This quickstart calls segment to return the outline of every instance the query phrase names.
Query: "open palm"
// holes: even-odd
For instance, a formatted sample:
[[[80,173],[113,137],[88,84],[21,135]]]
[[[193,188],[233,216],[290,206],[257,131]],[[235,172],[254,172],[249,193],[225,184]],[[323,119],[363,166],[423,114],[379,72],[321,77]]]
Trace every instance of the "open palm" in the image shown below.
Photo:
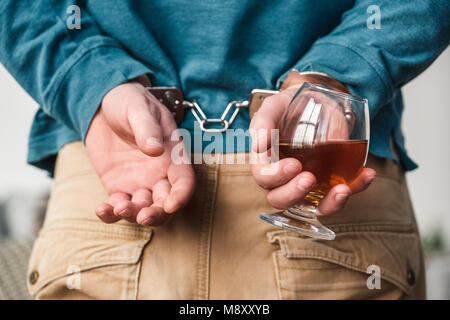
[[[145,225],[160,225],[173,213],[185,205],[191,198],[196,180],[191,164],[173,162],[171,156],[173,147],[179,142],[170,140],[173,132],[177,130],[175,122],[167,109],[139,83],[133,82],[116,87],[104,97],[101,107],[93,119],[86,140],[86,147],[90,158],[109,196],[109,201],[100,205],[95,212],[103,222],[111,223],[123,219]]]

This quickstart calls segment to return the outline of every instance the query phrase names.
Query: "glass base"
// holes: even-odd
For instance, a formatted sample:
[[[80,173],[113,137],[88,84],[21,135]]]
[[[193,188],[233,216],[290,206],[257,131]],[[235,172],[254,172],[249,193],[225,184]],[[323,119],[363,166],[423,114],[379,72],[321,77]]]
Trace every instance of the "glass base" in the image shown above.
[[[302,235],[308,236],[314,238],[326,240],[331,240],[335,239],[335,233],[321,224],[319,220],[315,216],[309,217],[301,217],[297,215],[294,216],[287,210],[283,212],[271,213],[263,213],[259,216],[262,220],[275,226],[288,230],[296,232]]]

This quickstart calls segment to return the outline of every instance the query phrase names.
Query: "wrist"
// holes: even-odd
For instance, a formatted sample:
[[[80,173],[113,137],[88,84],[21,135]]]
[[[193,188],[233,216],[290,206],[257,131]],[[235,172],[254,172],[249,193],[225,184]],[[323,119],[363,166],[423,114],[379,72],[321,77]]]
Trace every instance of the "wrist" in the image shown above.
[[[316,85],[325,85],[331,89],[343,93],[350,94],[350,93],[346,86],[337,80],[328,75],[324,73],[316,72],[312,71],[308,72],[300,72],[294,69],[293,69],[284,80],[280,89],[284,90],[291,87],[299,87],[305,82]]]
[[[149,78],[146,74],[144,74],[140,76],[136,78],[135,78],[129,82],[136,82],[141,84],[145,87],[150,87],[152,86],[151,82]]]

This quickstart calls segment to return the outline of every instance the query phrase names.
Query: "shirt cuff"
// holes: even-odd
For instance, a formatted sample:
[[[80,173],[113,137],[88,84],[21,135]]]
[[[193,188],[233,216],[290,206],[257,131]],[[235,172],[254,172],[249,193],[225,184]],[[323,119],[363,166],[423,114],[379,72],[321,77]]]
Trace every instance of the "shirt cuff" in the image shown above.
[[[107,92],[119,85],[129,81],[144,74],[154,76],[150,69],[129,55],[113,40],[103,40],[99,43],[88,42],[82,45],[68,60],[55,77],[45,100],[48,104],[49,112],[56,120],[80,134],[80,138],[84,141],[91,121]]]
[[[323,42],[318,42],[312,46],[310,50],[288,71],[281,75],[277,82],[279,88],[293,67],[300,72],[317,72],[324,73],[344,84],[353,95],[364,97],[368,99],[372,118],[378,109],[387,102],[392,96],[394,89],[390,83],[389,76],[384,68],[378,65],[375,59],[365,55],[357,48],[347,45],[339,43]]]

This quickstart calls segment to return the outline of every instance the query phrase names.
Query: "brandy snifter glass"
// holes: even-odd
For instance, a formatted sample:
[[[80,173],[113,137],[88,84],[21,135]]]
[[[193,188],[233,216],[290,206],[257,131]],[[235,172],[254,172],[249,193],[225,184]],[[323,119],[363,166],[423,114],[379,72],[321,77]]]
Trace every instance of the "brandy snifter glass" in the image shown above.
[[[332,240],[336,237],[334,232],[323,225],[316,216],[316,212],[321,200],[335,185],[352,183],[362,170],[366,162],[369,144],[369,116],[368,103],[366,99],[331,90],[321,85],[314,85],[306,82],[296,93],[278,124],[279,134],[278,142],[272,146],[272,151],[281,158],[295,158],[301,162],[303,170],[310,172],[316,177],[316,183],[301,203],[283,211],[272,213],[263,213],[259,216],[264,221],[276,226],[307,236],[320,239]]]

